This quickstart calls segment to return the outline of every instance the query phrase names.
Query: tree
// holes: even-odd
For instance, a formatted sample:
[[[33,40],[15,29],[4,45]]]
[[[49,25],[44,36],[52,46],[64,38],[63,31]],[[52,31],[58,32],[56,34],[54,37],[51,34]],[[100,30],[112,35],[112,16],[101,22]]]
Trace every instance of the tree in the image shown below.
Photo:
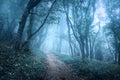
[[[95,0],[81,1],[78,0],[74,1],[71,0],[70,2],[72,3],[67,5],[67,1],[66,0],[66,4],[63,5],[65,10],[67,21],[68,25],[71,29],[74,36],[79,45],[80,50],[79,53],[80,54],[81,52],[82,58],[83,62],[84,61],[86,57],[87,59],[89,55],[89,37],[91,25],[93,21],[94,17],[95,7]],[[70,15],[71,14],[73,15]]]
[[[24,12],[23,13],[21,20],[19,23],[18,33],[17,34],[17,39],[16,37],[17,40],[15,44],[15,49],[21,49],[22,43],[23,30],[24,30],[26,22],[31,10],[40,3],[41,0],[30,0],[27,5]]]
[[[120,34],[119,36],[120,32],[120,21],[119,23],[120,19],[120,14],[119,16],[120,12],[120,7],[119,9],[120,1],[118,0],[115,1],[111,0],[107,0],[105,4],[106,4],[106,9],[108,16],[110,20],[110,22],[108,24],[108,29],[110,34],[108,34],[114,38],[111,39],[111,43],[113,44],[115,55],[115,62],[119,64],[120,64]]]
[[[43,20],[43,21],[36,31],[35,31],[32,33],[28,33],[28,37],[26,41],[24,42],[23,43],[21,47],[22,48],[26,47],[25,46],[26,44],[28,49],[28,45],[32,37],[34,36],[39,32],[46,22],[49,16],[51,11],[55,4],[55,2],[58,0],[54,0],[54,1],[50,7],[50,8],[47,13],[47,14]],[[29,30],[31,30],[30,28]]]

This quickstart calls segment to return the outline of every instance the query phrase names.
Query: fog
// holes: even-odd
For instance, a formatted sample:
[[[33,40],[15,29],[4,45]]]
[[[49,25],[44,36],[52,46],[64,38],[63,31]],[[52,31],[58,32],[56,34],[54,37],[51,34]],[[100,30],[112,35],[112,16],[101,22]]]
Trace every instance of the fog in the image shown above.
[[[120,80],[120,22],[120,0],[0,0],[0,80]]]

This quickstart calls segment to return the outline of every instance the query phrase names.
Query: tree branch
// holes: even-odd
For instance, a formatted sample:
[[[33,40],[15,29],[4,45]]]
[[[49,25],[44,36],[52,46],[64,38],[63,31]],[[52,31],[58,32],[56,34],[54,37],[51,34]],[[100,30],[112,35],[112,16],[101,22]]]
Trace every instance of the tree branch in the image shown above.
[[[57,0],[54,0],[54,1],[51,6],[49,10],[48,9],[48,13],[45,18],[43,22],[37,30],[32,34],[30,35],[32,36],[28,36],[28,40],[27,41],[23,43],[22,48],[28,43],[33,36],[37,34],[44,25],[46,22],[49,16],[52,9],[54,5]]]

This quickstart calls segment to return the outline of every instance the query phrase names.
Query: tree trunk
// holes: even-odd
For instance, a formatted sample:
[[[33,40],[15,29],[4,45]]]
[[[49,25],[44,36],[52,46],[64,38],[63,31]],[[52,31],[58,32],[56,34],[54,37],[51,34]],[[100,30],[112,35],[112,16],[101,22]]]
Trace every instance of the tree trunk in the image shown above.
[[[23,33],[27,19],[29,15],[31,10],[37,5],[38,5],[41,0],[30,0],[28,4],[27,3],[27,7],[26,7],[21,19],[20,23],[19,21],[19,26],[17,35],[16,39],[17,37],[15,45],[15,49],[19,50],[20,48],[21,50],[22,43],[22,39]]]
[[[85,44],[84,44],[84,41],[81,41],[81,44],[79,43],[80,46],[80,49],[81,49],[82,60],[83,60],[83,63],[85,61],[85,57],[87,57],[85,56]],[[82,44],[82,45],[81,45]]]
[[[120,52],[118,55],[118,63],[120,66]]]
[[[120,66],[120,43],[118,43],[118,63]]]

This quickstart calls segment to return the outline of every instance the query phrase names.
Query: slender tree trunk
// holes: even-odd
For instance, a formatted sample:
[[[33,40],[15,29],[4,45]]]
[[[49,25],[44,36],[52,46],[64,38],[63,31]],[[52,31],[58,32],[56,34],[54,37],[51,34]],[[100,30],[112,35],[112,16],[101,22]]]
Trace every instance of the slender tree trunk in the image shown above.
[[[29,14],[28,10],[25,10],[25,11],[19,24],[20,25],[18,30],[17,37],[16,49],[20,49],[22,42],[22,38],[23,32],[27,18]]]
[[[73,57],[74,55],[71,42],[71,37],[70,32],[71,34],[70,29],[70,25],[68,19],[67,17],[67,19],[68,31],[69,42],[70,50],[70,51]]]
[[[120,66],[120,52],[119,50],[118,57],[118,63]]]
[[[118,41],[118,63],[120,66],[120,43]]]
[[[86,58],[90,57],[89,56],[89,49],[88,40],[88,36],[85,38],[87,38],[86,41]]]
[[[65,11],[67,24],[68,30],[69,43],[70,48],[70,52],[73,57],[74,55],[72,46],[71,42],[72,44],[71,38],[71,34],[70,36],[71,31],[70,30],[72,25],[70,23],[68,15],[69,15],[69,6],[67,4],[66,8],[64,3],[63,1],[63,6]]]
[[[84,41],[81,41],[81,43],[79,42],[81,53],[83,62],[84,62],[86,57],[84,56],[86,56],[85,53],[85,46]]]
[[[114,56],[115,60],[114,58],[114,63],[117,64],[118,63],[117,58],[118,60],[118,56],[115,52]]]

